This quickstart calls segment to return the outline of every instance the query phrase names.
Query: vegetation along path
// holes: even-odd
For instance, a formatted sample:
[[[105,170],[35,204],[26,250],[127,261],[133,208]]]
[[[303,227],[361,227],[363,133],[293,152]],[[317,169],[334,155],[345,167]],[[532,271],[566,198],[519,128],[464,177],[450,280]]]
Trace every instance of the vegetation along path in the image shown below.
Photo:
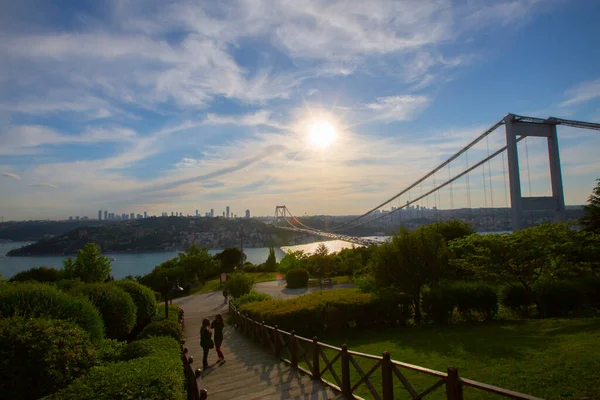
[[[337,394],[319,382],[312,381],[308,376],[299,374],[283,362],[278,362],[269,354],[263,351],[228,325],[224,333],[223,351],[226,359],[225,363],[217,363],[217,353],[212,349],[209,356],[209,364],[215,365],[203,373],[202,383],[208,391],[210,400],[261,399],[334,399]],[[173,300],[184,309],[185,317],[185,337],[189,355],[193,356],[195,369],[202,366],[202,350],[199,346],[199,334],[202,318],[213,318],[215,314],[227,312],[221,292],[217,291]]]

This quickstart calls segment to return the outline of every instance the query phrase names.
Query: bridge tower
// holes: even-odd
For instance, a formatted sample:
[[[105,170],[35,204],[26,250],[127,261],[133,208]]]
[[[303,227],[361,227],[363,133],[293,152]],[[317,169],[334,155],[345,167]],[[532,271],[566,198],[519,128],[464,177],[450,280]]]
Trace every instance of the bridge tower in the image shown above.
[[[524,225],[523,220],[523,212],[533,210],[554,210],[556,221],[565,221],[565,206],[557,132],[556,124],[552,119],[548,119],[543,122],[527,122],[517,120],[513,114],[508,114],[504,119],[506,132],[508,165],[512,220],[512,231],[523,229]],[[551,182],[552,196],[522,197],[521,186],[517,142],[518,137],[528,137],[545,137],[547,140]]]
[[[285,205],[281,206],[276,206],[274,217],[274,223],[276,223],[280,221],[281,219],[285,219],[286,217],[286,211],[287,209]]]

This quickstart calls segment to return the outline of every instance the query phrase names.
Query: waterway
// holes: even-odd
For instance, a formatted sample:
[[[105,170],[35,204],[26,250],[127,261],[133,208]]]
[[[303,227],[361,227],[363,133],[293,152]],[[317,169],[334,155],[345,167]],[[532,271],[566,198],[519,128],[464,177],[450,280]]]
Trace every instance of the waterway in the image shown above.
[[[154,267],[177,256],[179,252],[154,252],[150,253],[113,254],[109,253],[104,254],[108,257],[114,257],[112,264],[112,274],[117,279],[130,275],[143,275],[150,272]],[[0,242],[0,274],[6,279],[21,271],[35,267],[44,266],[48,267],[61,268],[63,260],[68,257],[60,256],[16,257],[6,257],[7,251],[29,244],[29,242]],[[334,240],[279,248],[275,249],[276,259],[280,261],[287,251],[304,250],[307,254],[315,251],[319,244],[324,243],[332,253],[348,247],[352,247],[352,243]],[[245,248],[244,252],[249,262],[256,264],[264,263],[268,256],[269,248]],[[214,255],[222,250],[214,249],[208,252]]]

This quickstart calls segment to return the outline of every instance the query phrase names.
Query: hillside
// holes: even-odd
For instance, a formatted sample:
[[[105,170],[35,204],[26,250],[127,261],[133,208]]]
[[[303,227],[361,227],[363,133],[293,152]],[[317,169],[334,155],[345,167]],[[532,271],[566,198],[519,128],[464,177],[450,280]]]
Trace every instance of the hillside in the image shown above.
[[[279,230],[253,219],[243,219],[229,220],[222,218],[205,218],[169,217],[167,218],[152,218],[128,221],[102,226],[79,227],[68,232],[54,237],[42,239],[35,243],[9,252],[6,256],[29,256],[73,254],[89,242],[95,242],[105,253],[126,253],[181,250],[193,243],[200,247],[218,249],[240,245],[239,232],[243,227],[244,235],[244,247],[264,247],[272,243],[276,245],[288,245],[306,241],[308,239],[306,235]]]

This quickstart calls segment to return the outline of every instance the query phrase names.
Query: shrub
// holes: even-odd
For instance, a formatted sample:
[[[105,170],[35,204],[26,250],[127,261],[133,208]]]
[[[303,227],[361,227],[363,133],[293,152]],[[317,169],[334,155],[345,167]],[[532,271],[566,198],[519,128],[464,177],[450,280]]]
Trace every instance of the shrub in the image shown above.
[[[555,282],[545,282],[536,284],[533,289],[535,300],[538,310],[538,315],[543,318],[548,317],[559,317],[566,316],[582,308],[585,302],[585,295],[580,289],[576,282],[561,281]]]
[[[600,276],[587,276],[579,279],[578,281],[580,288],[585,297],[585,304],[586,306],[600,310]]]
[[[69,386],[59,392],[45,398],[45,400],[134,400],[138,399],[153,400],[182,400],[186,398],[184,390],[184,377],[180,355],[180,346],[175,340],[165,337],[157,337],[142,340],[131,344],[125,348],[124,353],[130,357],[138,357],[129,360],[92,368],[86,375],[76,380]]]
[[[377,291],[376,282],[372,275],[368,274],[363,275],[355,276],[354,281],[355,287],[360,291],[366,293],[373,293]]]
[[[122,353],[127,344],[127,343],[122,341],[118,341],[115,339],[103,339],[98,346],[98,351],[96,357],[95,365],[105,365],[116,362],[121,361],[123,357]]]
[[[96,307],[86,299],[78,298],[63,292],[49,285],[38,283],[17,283],[13,284],[0,285],[0,318],[5,318],[13,316],[18,316],[64,320],[75,323],[89,334],[92,341],[98,341],[104,336],[104,328],[102,319]]]
[[[454,283],[449,290],[453,291],[453,295],[457,309],[465,320],[471,320],[476,313],[482,320],[488,320],[495,319],[498,313],[498,297],[496,291],[491,287],[483,283],[474,282],[470,283]]]
[[[36,399],[65,387],[70,382],[87,371],[94,363],[95,349],[90,340],[88,333],[73,323],[66,321],[35,318],[12,317],[0,321],[0,391],[4,398],[25,399]]]
[[[286,275],[287,288],[300,288],[308,286],[309,275],[307,270],[303,268],[296,268],[289,271]]]
[[[361,329],[385,325],[394,325],[399,322],[404,324],[407,320],[405,312],[407,304],[400,297],[380,296],[369,293],[359,293],[352,289],[339,289],[313,293],[286,300],[268,300],[260,302],[248,303],[240,306],[240,311],[247,314],[252,318],[258,321],[264,321],[270,325],[278,325],[281,329],[294,330],[300,334],[308,335],[326,331],[331,332],[343,330],[356,327]]]
[[[113,284],[121,288],[131,296],[137,308],[136,321],[136,325],[139,329],[143,329],[152,319],[156,314],[156,301],[152,290],[132,280],[121,280],[119,281],[114,281]]]
[[[248,303],[259,302],[265,301],[274,299],[273,297],[267,294],[259,292],[252,290],[251,292],[237,298],[232,299],[230,302],[234,307],[239,309],[240,306]]]
[[[534,302],[533,294],[524,287],[520,285],[516,286],[507,286],[502,289],[500,293],[500,303],[504,306],[524,317],[529,316],[529,309]]]
[[[106,330],[106,336],[113,339],[124,340],[134,327],[136,320],[136,307],[130,295],[118,287],[107,283],[92,283],[79,286],[75,289],[73,293],[80,294],[88,298],[99,310],[103,320]]]
[[[437,324],[447,324],[451,321],[453,312],[456,307],[456,302],[455,293],[450,286],[446,285],[438,286],[423,291],[421,301],[422,302],[421,306],[424,312],[426,319]]]
[[[183,337],[183,333],[182,331],[181,324],[174,322],[170,320],[163,320],[161,321],[155,321],[146,326],[140,333],[138,336],[138,340],[143,339],[154,336],[168,336],[173,338],[180,342]]]
[[[250,292],[255,282],[254,278],[244,273],[234,273],[228,276],[228,280],[226,286],[229,292],[232,297],[240,297]]]
[[[180,323],[183,319],[183,310],[178,305],[174,304],[169,304],[168,307],[169,311],[168,320],[176,323]],[[164,303],[156,304],[156,315],[152,319],[152,321],[161,321],[165,319]]]
[[[73,279],[62,279],[57,281],[53,283],[53,286],[63,291],[68,292],[72,291],[77,287],[83,284],[80,279],[75,278],[71,278]]]
[[[22,282],[26,281],[49,282],[55,282],[61,279],[62,277],[61,271],[54,268],[50,268],[42,266],[38,267],[29,269],[20,272],[14,275],[10,280],[10,282]]]

